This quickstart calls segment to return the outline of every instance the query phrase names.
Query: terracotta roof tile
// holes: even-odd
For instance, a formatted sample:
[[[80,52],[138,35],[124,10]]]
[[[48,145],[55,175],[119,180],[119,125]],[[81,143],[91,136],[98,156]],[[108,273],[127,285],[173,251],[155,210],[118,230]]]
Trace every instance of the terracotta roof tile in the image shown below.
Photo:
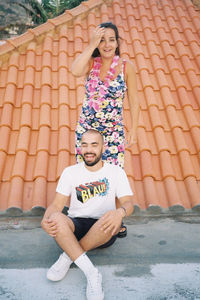
[[[18,131],[12,131],[10,135],[10,139],[9,144],[8,153],[14,155],[16,153],[16,149],[18,137],[19,135]]]
[[[52,156],[49,156],[48,168],[48,172],[47,181],[50,182],[55,182],[56,180],[56,175],[57,161],[57,157],[54,155],[50,155]]]
[[[0,149],[2,152],[7,152],[8,150],[8,146],[10,137],[10,133],[11,131],[10,127],[5,126],[1,126],[0,129],[0,136],[1,140]]]
[[[11,177],[12,168],[14,161],[14,155],[8,155],[8,153],[4,162],[4,166],[2,175],[1,180],[2,182],[6,181],[10,181]]]
[[[38,208],[45,208],[53,199],[58,178],[65,167],[75,162],[74,136],[76,124],[84,96],[84,78],[76,78],[69,72],[73,60],[87,45],[94,28],[101,22],[111,20],[118,26],[121,39],[121,53],[124,58],[130,58],[135,66],[141,111],[138,127],[138,144],[126,149],[125,168],[132,187],[135,192],[134,203],[138,210],[147,210],[153,213],[164,211],[181,211],[185,209],[199,209],[200,190],[199,186],[200,176],[199,154],[200,148],[200,124],[199,120],[200,100],[199,96],[200,90],[199,82],[200,78],[200,16],[190,0],[155,1],[109,0],[89,0],[40,26],[29,30],[25,34],[9,40],[0,47],[0,211],[20,214],[26,210],[36,214]],[[129,104],[126,97],[124,104],[124,119],[126,133],[131,124]]]
[[[36,130],[40,129],[39,128],[39,120],[40,116],[39,113],[40,113],[39,109],[35,108],[36,109],[32,109],[32,127],[33,131]]]
[[[194,177],[187,177],[184,181],[184,182],[186,186],[187,191],[189,195],[189,197],[191,200],[191,205],[194,209],[195,207],[195,206],[199,205],[199,199],[198,195],[199,191],[199,185],[197,181]]]
[[[41,126],[39,130],[39,133],[37,145],[37,152],[44,150],[45,151],[49,153],[49,145],[50,135],[50,131],[49,127],[45,126]]]
[[[195,173],[194,168],[193,168],[191,159],[189,154],[188,151],[184,150],[183,150],[179,152],[178,155],[180,162],[180,164],[183,176],[184,179],[190,176],[191,176],[195,177]]]
[[[13,108],[12,104],[8,103],[4,103],[6,104],[3,107],[1,117],[1,121],[0,125],[2,125],[7,126],[11,128],[12,122],[12,118]]]
[[[196,153],[200,152],[200,138],[199,140],[200,132],[200,128],[194,127],[191,129],[191,137],[193,140],[196,147]]]
[[[69,110],[69,106],[65,104],[61,105],[59,107],[59,119],[58,117],[59,123],[59,128],[63,126],[68,126],[70,129],[70,121]]]
[[[8,196],[8,202],[7,207],[10,208],[22,208],[23,190],[23,179],[20,177],[13,177],[11,181],[10,188]]]
[[[180,205],[185,207],[188,208],[188,206],[183,204],[182,202],[182,198],[180,194],[177,186],[177,182],[175,181],[173,177],[167,177],[164,181],[165,188],[167,192],[168,199],[170,199],[168,204],[170,208],[176,205]]]
[[[24,151],[20,151],[22,150],[18,151],[17,150],[16,154],[13,167],[12,169],[11,178],[16,177],[21,177],[23,179],[25,177],[26,161],[27,153]]]
[[[195,127],[199,127],[200,126],[199,111],[197,111],[198,115],[197,119],[194,111],[191,106],[186,106],[183,108],[183,112],[187,121],[189,128]]]
[[[23,151],[27,153],[28,155],[29,151],[29,146],[30,140],[31,128],[26,126],[24,126],[20,128],[19,135],[17,143],[16,152],[21,151]]]
[[[48,152],[43,150],[42,151],[38,151],[37,154],[36,162],[34,172],[34,179],[38,177],[44,177],[44,179],[47,178],[48,166]]]
[[[29,144],[29,154],[32,158],[33,155],[35,158],[37,147],[38,133],[39,135],[38,131],[34,130],[32,130],[31,135],[30,141]]]
[[[152,209],[155,206],[161,206],[160,202],[159,201],[159,194],[158,196],[156,185],[154,183],[154,179],[151,177],[145,177],[143,182],[144,186],[143,187],[145,194],[146,206],[148,209]],[[153,200],[150,200],[149,194],[150,195]]]
[[[40,116],[39,127],[46,126],[50,127],[51,126],[51,122],[50,118],[51,114],[50,113],[50,109],[51,109],[49,105],[46,104],[42,104],[40,108]]]
[[[46,191],[47,193],[47,183],[44,177],[39,177],[35,179],[33,189],[33,193],[30,203],[31,201],[31,206],[32,208],[37,207],[43,207],[45,205],[46,207],[47,196]]]

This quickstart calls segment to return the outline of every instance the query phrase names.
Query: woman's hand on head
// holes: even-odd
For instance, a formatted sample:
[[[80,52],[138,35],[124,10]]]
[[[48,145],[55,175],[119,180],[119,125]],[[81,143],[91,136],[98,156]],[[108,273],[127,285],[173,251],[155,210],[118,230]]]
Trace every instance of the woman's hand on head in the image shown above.
[[[99,45],[99,44],[105,32],[105,28],[103,27],[98,26],[94,29],[90,42],[90,46],[91,44],[94,48],[95,50]]]

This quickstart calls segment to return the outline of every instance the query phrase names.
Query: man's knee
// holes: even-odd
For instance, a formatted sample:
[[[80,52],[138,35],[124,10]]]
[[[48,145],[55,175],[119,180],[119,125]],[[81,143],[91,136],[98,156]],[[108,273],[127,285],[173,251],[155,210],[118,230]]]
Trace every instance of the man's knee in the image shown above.
[[[58,230],[61,231],[63,230],[61,229],[67,230],[67,228],[70,228],[71,230],[75,229],[73,228],[74,226],[72,220],[67,216],[61,212],[55,212],[51,215],[51,219],[55,221],[58,225]]]
[[[57,222],[63,221],[62,220],[63,217],[61,212],[55,212],[51,214],[50,219]]]

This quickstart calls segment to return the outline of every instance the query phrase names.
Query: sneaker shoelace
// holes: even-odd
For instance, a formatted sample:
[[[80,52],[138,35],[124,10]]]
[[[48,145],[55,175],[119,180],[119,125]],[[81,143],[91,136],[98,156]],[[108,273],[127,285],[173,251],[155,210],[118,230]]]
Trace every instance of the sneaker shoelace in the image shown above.
[[[98,272],[97,276],[91,277],[88,278],[88,282],[91,295],[92,294],[96,294],[97,290],[102,290],[101,281],[99,273]]]

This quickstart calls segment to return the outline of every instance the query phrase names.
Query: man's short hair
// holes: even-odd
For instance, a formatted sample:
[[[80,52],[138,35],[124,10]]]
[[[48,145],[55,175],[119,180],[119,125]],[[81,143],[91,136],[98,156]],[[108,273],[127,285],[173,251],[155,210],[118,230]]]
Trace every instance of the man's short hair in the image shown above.
[[[82,137],[87,133],[91,133],[100,135],[102,140],[102,143],[104,143],[104,136],[97,130],[92,128],[87,130],[82,134],[81,139],[82,141]]]

